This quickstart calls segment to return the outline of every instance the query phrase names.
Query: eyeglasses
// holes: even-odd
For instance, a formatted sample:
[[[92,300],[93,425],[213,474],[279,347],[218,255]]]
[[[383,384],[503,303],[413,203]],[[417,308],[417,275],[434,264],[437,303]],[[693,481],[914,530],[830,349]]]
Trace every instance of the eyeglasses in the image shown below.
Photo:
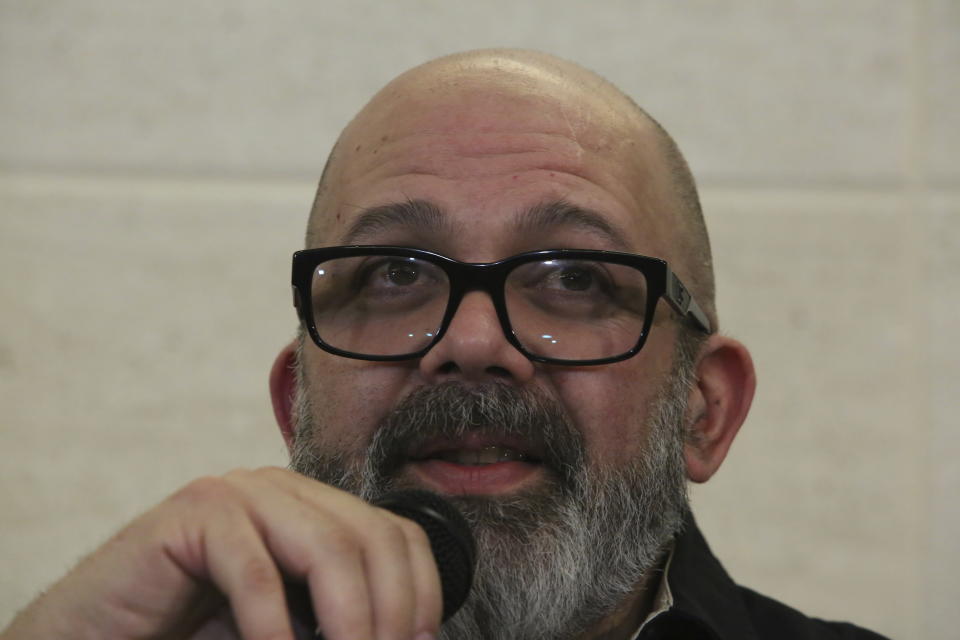
[[[532,361],[566,365],[597,365],[623,360],[639,353],[649,333],[657,302],[662,296],[683,319],[703,333],[711,333],[709,320],[665,261],[640,255],[596,250],[547,250],[522,253],[493,263],[466,263],[424,250],[387,246],[342,246],[298,251],[293,256],[292,279],[294,302],[302,323],[317,346],[333,354],[364,360],[389,361],[420,358],[444,336],[465,293],[475,290],[485,291],[491,298],[506,339]]]

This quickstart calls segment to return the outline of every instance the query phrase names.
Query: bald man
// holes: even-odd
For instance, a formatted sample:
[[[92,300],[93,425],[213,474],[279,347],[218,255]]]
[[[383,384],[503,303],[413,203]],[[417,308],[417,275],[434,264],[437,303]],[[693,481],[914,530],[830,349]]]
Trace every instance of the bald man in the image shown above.
[[[751,404],[756,378],[745,346],[718,332],[709,244],[692,178],[680,153],[666,132],[615,87],[580,67],[542,54],[520,51],[477,51],[436,60],[405,73],[381,90],[345,129],[327,162],[307,228],[307,249],[293,255],[293,286],[303,332],[279,354],[269,378],[275,413],[291,455],[291,469],[240,471],[195,481],[134,521],[16,618],[3,638],[293,638],[283,581],[307,584],[320,629],[327,640],[638,638],[879,638],[848,624],[819,622],[733,583],[707,548],[688,510],[686,483],[707,481],[719,468]],[[369,503],[390,490],[413,487],[448,496],[466,516],[477,540],[478,564],[474,587],[460,612],[440,627],[441,600],[438,573],[421,528]]]

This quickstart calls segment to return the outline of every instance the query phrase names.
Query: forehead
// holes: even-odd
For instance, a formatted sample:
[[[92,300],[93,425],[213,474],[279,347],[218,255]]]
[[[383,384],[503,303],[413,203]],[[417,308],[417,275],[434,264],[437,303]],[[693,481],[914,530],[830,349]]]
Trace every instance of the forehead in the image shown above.
[[[540,85],[505,89],[500,85],[465,87],[441,93],[417,92],[391,96],[366,109],[345,133],[338,146],[335,174],[317,217],[322,227],[322,244],[369,243],[455,238],[474,243],[508,238],[553,239],[551,231],[566,232],[565,244],[574,243],[579,234],[601,248],[663,254],[669,221],[661,195],[657,140],[607,102],[569,96]]]
[[[375,206],[363,210],[356,215],[339,242],[346,245],[359,244],[399,244],[382,238],[405,236],[427,244],[443,244],[443,239],[460,235],[464,232],[456,217],[429,200],[409,200]],[[623,251],[633,250],[626,238],[626,232],[601,213],[561,200],[545,200],[516,211],[514,215],[500,216],[499,224],[519,239],[539,238],[546,239],[560,231],[589,239],[605,248]]]

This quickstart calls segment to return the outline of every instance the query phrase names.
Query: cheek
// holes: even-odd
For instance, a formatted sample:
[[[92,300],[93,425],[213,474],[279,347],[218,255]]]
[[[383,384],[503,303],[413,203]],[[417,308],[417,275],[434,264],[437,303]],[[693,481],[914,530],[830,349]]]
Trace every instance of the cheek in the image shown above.
[[[651,407],[655,404],[662,382],[669,371],[669,360],[652,350],[624,362],[590,369],[558,371],[554,376],[554,383],[564,403],[584,437],[590,462],[604,464],[618,464],[633,460],[646,448],[649,436],[647,422]]]
[[[320,354],[308,359],[308,371],[314,415],[318,429],[315,435],[317,445],[340,451],[358,450],[366,446],[377,425],[390,410],[394,408],[401,397],[409,375],[402,367],[346,359]]]

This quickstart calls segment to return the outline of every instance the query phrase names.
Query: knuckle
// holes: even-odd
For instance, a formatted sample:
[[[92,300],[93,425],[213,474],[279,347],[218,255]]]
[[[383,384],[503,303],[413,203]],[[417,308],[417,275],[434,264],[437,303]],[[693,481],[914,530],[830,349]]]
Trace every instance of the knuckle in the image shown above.
[[[239,571],[239,576],[240,582],[245,590],[257,593],[264,593],[269,592],[276,588],[278,580],[277,571],[275,567],[269,562],[258,558],[247,560]]]
[[[401,525],[408,540],[414,544],[414,545],[429,548],[430,542],[425,530],[421,526],[410,520],[402,519]]]
[[[185,502],[189,504],[215,502],[221,502],[233,494],[234,490],[224,478],[213,476],[205,476],[192,481],[176,492],[172,497],[173,501]]]
[[[415,543],[426,538],[422,528],[414,522],[408,519],[386,511],[386,525],[379,526],[377,530],[383,537],[383,541],[395,546],[406,545],[411,542]]]
[[[397,549],[406,549],[407,539],[404,528],[401,523],[395,520],[391,520],[375,531],[379,544]]]
[[[316,539],[322,541],[322,545],[330,552],[341,556],[345,556],[359,552],[359,542],[354,534],[343,528],[338,526],[336,527],[319,527],[315,535]]]
[[[224,481],[233,483],[235,482],[240,483],[247,482],[254,476],[255,472],[249,469],[243,468],[235,468],[225,473],[222,477]]]

